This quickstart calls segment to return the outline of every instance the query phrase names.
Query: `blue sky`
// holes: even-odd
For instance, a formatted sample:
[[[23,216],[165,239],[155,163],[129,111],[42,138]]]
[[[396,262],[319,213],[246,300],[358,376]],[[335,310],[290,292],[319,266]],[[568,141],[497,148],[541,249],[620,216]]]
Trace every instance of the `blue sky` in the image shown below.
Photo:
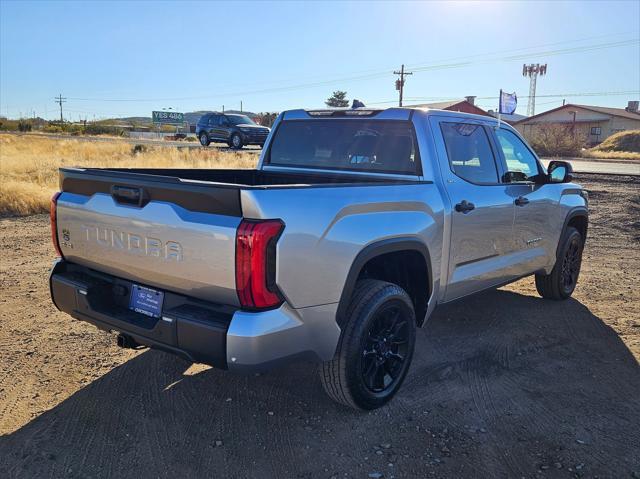
[[[70,119],[141,115],[149,116],[151,110],[171,107],[179,111],[210,109],[238,109],[242,99],[245,111],[273,111],[301,107],[320,107],[333,90],[341,89],[368,105],[392,106],[397,99],[392,72],[403,63],[416,73],[406,80],[405,104],[478,96],[477,104],[487,109],[496,107],[498,90],[516,91],[520,98],[518,113],[525,113],[529,80],[522,77],[522,63],[548,63],[548,75],[538,80],[537,113],[561,105],[562,97],[544,96],[564,94],[568,102],[621,107],[640,96],[640,1],[540,2],[309,2],[100,2],[0,1],[0,114],[12,117],[35,114],[54,119],[59,113],[53,99],[59,92],[68,98],[64,112]],[[590,96],[573,96],[588,93],[609,93]]]

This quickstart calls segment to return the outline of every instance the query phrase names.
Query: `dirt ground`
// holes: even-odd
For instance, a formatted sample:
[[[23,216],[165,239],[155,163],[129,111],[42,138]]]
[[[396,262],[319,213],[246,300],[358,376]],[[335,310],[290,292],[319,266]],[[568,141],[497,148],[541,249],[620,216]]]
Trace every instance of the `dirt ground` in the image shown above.
[[[640,478],[640,205],[640,177],[580,175],[591,196],[591,223],[580,282],[574,298],[562,303],[539,299],[531,278],[440,309],[419,333],[413,366],[401,391],[389,407],[361,414],[335,405],[324,395],[312,364],[298,364],[262,375],[238,376],[204,367],[158,351],[131,352],[117,349],[114,337],[56,311],[49,299],[47,272],[53,257],[46,215],[0,220],[1,269],[0,290],[0,477],[276,477],[280,478],[407,477],[581,477]]]

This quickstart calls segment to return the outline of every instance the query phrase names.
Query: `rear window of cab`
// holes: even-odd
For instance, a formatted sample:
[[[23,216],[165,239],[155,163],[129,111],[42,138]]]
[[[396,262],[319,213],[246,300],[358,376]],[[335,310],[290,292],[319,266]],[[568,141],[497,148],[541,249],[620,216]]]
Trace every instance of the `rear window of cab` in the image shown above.
[[[335,169],[397,174],[420,175],[421,169],[414,128],[410,121],[353,119],[345,120],[331,119],[333,120],[297,120],[283,121],[278,127],[270,146],[267,163],[276,166],[296,167],[320,169]]]

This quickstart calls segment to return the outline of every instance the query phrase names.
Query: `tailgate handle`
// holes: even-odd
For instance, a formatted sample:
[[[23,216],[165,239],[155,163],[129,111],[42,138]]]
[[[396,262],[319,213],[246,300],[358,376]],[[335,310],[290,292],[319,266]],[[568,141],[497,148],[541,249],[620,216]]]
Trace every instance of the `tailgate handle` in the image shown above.
[[[111,189],[111,195],[117,203],[137,206],[142,207],[148,203],[148,199],[143,188],[117,185],[113,185]]]

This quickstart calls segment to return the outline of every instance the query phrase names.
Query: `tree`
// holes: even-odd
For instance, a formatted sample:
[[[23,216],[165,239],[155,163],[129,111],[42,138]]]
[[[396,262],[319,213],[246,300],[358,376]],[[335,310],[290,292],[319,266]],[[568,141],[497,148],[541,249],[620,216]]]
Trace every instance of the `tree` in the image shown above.
[[[349,105],[349,101],[346,98],[347,92],[343,91],[334,91],[331,97],[326,100],[325,103],[328,107],[346,107]]]
[[[278,113],[272,113],[267,112],[263,113],[258,113],[256,116],[255,120],[258,124],[263,126],[272,127],[272,126],[276,119],[278,115]]]
[[[528,131],[525,136],[531,146],[539,156],[562,157],[575,157],[580,156],[583,148],[587,146],[587,139],[586,132],[576,128],[571,124],[564,124],[545,123],[536,125],[533,131]]]

